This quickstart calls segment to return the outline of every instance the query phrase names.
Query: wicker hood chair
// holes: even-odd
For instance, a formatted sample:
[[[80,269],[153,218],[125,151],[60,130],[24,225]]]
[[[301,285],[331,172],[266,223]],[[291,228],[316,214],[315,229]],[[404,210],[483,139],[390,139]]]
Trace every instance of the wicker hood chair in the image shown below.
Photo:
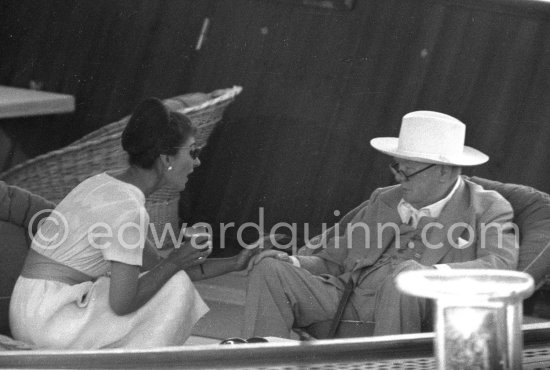
[[[129,116],[106,125],[88,134],[64,148],[46,153],[22,163],[0,174],[0,180],[12,185],[16,185],[55,203],[63,199],[74,187],[87,178],[101,172],[123,168],[127,165],[127,157],[121,146],[120,139],[123,130],[129,120]],[[231,88],[216,90],[209,93],[191,93],[170,98],[163,101],[166,106],[188,116],[197,130],[196,141],[198,146],[204,146],[216,124],[221,120],[225,109],[243,89],[239,85]],[[169,222],[175,232],[179,226],[178,205],[180,195],[176,188],[163,187],[147,197],[146,206],[152,223],[159,232]]]

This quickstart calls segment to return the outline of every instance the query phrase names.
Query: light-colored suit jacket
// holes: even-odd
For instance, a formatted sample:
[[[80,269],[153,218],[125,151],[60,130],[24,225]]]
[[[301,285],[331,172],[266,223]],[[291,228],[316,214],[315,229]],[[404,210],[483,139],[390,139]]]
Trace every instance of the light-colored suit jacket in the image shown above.
[[[518,237],[516,227],[512,224],[513,216],[512,206],[496,191],[489,191],[470,181],[463,179],[458,189],[445,206],[435,224],[426,229],[426,248],[419,262],[425,265],[446,264],[452,268],[516,269],[518,260]],[[322,247],[312,253],[308,246],[302,248],[303,255],[298,256],[301,265],[314,274],[326,276],[328,282],[341,288],[351,272],[374,265],[387,249],[395,246],[396,228],[390,226],[403,224],[396,208],[402,197],[401,185],[375,189],[369,200],[358,206],[343,217],[339,224],[312,240],[311,244],[321,243]]]

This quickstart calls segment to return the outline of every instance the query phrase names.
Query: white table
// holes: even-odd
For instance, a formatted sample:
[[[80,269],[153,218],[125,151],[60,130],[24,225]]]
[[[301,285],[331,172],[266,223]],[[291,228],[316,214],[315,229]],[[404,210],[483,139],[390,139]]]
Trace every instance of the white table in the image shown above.
[[[71,95],[47,92],[18,88],[4,86],[0,86],[0,118],[6,118],[21,117],[52,114],[67,113],[74,111],[75,107],[74,97]]]
[[[75,98],[71,95],[40,91],[4,86],[0,86],[0,119],[66,113],[75,111]],[[0,167],[1,171],[6,170],[10,166],[13,159],[16,143],[9,139],[9,143],[5,158],[1,160]]]

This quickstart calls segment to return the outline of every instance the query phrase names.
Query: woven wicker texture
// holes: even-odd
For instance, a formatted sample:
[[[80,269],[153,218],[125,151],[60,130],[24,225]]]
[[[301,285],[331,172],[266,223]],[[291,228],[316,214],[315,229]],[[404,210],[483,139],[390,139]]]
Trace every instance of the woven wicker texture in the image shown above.
[[[67,195],[71,189],[90,176],[109,170],[124,168],[127,164],[127,155],[122,149],[120,142],[120,137],[129,117],[125,117],[120,120],[102,127],[61,149],[44,154],[13,167],[0,175],[0,179],[9,184],[17,185],[57,203]],[[199,146],[205,145],[217,122],[221,120],[224,110],[235,98],[242,91],[241,87],[236,86],[232,88],[217,90],[208,94],[200,93],[187,94],[164,100],[165,105],[173,110],[186,114],[197,129],[196,141]],[[163,226],[167,223],[171,223],[175,230],[178,223],[178,207],[179,193],[175,188],[163,187],[146,198],[146,205],[152,222],[160,234]]]

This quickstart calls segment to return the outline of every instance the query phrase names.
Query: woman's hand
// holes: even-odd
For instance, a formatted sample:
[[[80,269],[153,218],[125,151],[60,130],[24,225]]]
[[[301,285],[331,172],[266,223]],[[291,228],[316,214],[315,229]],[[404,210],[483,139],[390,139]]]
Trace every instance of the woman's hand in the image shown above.
[[[204,263],[212,251],[212,240],[210,234],[202,234],[186,241],[179,246],[176,246],[174,250],[170,254],[168,258],[171,262],[183,269]]]

